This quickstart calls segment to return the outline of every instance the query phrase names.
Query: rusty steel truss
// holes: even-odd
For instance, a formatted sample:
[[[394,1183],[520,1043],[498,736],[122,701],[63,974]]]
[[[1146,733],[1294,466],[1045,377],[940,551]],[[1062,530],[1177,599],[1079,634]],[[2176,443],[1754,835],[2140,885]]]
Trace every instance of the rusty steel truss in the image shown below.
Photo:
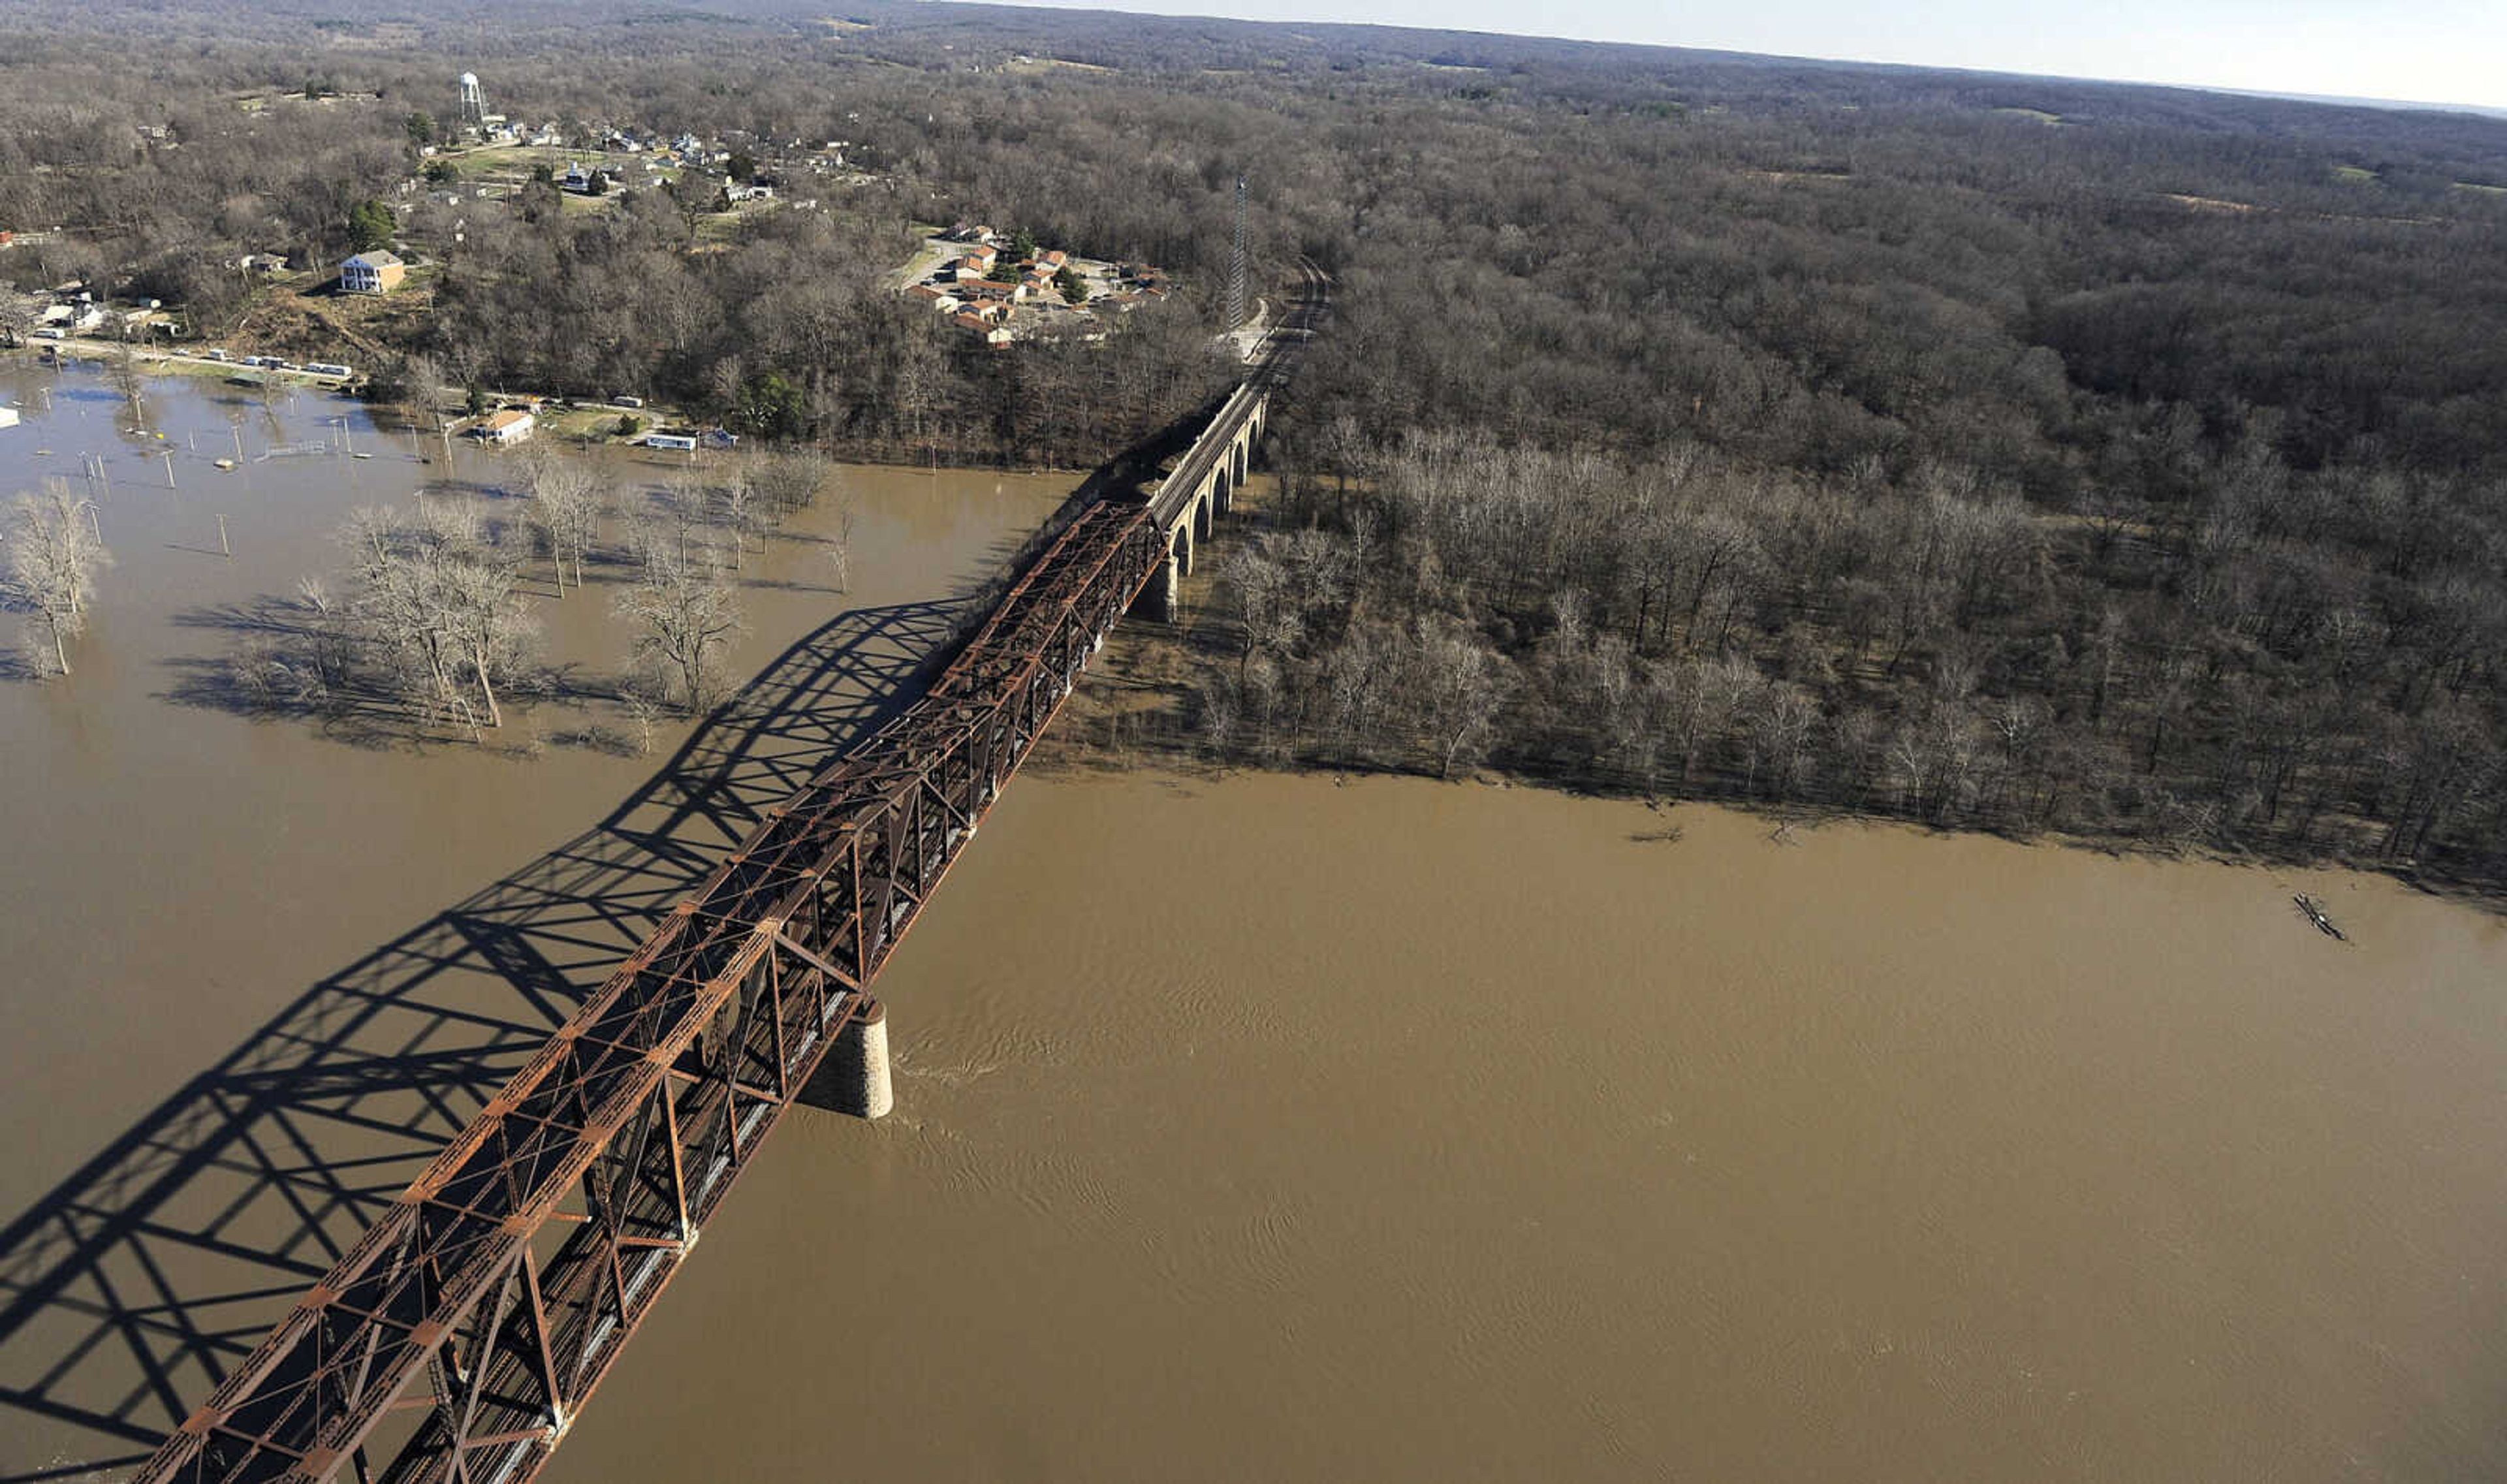
[[[1073,684],[1081,666],[1166,557],[1156,515],[1144,505],[1105,503],[1084,512],[1034,563],[924,698],[777,808],[511,1081],[144,1467],[143,1480],[204,1484],[331,1479],[522,1484],[546,1461],[750,1159],[848,1021],[868,1007],[867,988]]]
[[[922,699],[779,806],[518,1073],[144,1466],[146,1484],[312,1484],[350,1469],[360,1484],[524,1484],[545,1463],[753,1155],[848,1022],[872,1007],[867,989],[1113,624],[1166,563],[1175,508],[1107,501],[1085,510],[1031,565]],[[1170,500],[1189,494],[1269,388],[1288,377],[1328,306],[1328,278],[1307,262],[1304,290],[1253,371],[1168,482]]]

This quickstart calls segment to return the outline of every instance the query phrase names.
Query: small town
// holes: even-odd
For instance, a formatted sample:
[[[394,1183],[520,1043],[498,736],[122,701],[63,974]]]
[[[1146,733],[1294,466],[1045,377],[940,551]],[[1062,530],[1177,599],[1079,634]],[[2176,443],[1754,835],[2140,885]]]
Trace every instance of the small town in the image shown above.
[[[25,292],[0,287],[0,346],[33,342],[44,357],[131,357],[152,368],[223,369],[239,387],[291,379],[360,392],[407,392],[406,379],[390,374],[426,338],[443,265],[487,232],[493,214],[536,214],[535,190],[556,193],[556,207],[569,218],[616,211],[640,192],[666,196],[693,224],[692,258],[715,253],[776,214],[834,213],[838,197],[879,181],[863,147],[843,139],[768,138],[738,128],[708,135],[607,122],[521,121],[493,109],[479,74],[461,73],[441,117],[420,111],[409,118],[413,171],[348,214],[357,249],[332,261],[274,249],[235,253],[219,265],[250,287],[249,308],[222,334],[179,305],[142,296],[130,275],[74,279]],[[1037,243],[1032,235],[964,223],[928,229],[894,276],[905,299],[969,344],[1003,351],[1026,340],[1103,344],[1110,323],[1170,299],[1175,285],[1166,271],[1138,262],[1090,258]],[[657,397],[620,389],[554,389],[474,385],[466,406],[439,400],[426,411],[440,430],[500,448],[556,431],[578,444],[618,441],[672,452],[734,446],[740,434]],[[242,111],[379,105],[380,100],[309,87],[304,93],[243,98]],[[13,250],[32,251],[59,239],[60,230],[0,229],[0,272]],[[140,132],[142,150],[178,151],[183,143],[169,127],[152,127]]]
[[[1170,291],[1166,273],[1148,266],[1078,258],[1059,248],[1041,248],[1025,233],[1006,235],[987,226],[963,224],[932,235],[905,271],[908,295],[989,345],[1004,347],[1025,337],[1075,333],[1085,339],[1102,338],[1101,319],[1163,301]]]

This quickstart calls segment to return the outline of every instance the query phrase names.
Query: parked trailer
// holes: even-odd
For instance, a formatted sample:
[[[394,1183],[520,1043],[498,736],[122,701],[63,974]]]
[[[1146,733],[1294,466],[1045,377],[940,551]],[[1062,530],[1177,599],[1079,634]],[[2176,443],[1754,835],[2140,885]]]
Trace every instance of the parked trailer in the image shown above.
[[[698,446],[696,437],[683,435],[655,433],[646,435],[642,441],[645,447],[660,450],[694,451]]]

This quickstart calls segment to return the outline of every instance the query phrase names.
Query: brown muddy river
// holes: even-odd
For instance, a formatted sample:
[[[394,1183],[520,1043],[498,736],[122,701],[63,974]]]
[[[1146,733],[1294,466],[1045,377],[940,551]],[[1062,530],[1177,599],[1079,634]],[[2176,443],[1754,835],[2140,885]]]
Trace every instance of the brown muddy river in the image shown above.
[[[2507,1452],[2507,926],[2375,878],[2138,860],[1878,827],[1799,828],[1783,842],[1747,816],[1422,781],[1062,772],[1013,785],[881,982],[899,1063],[896,1114],[875,1125],[801,1108],[764,1152],[544,1476],[564,1483],[706,1479],[2445,1479],[2498,1476]],[[0,685],[8,1160],[0,1285],[0,1480],[128,1456],[200,1393],[492,1081],[448,1069],[520,1052],[809,750],[845,731],[925,631],[882,616],[946,594],[1070,483],[858,473],[864,509],[894,525],[849,597],[760,589],[753,703],[665,759],[364,749],[164,699],[165,664],[212,642],[177,617],[285,576],[200,577],[117,539],[120,655],[60,686]],[[2322,938],[2291,909],[2291,890],[2321,895],[2354,942]],[[837,606],[864,615],[784,653]],[[372,1159],[320,1173],[308,1150]]]
[[[2495,1477],[2507,1459],[2507,929],[2375,879],[2138,861],[1884,827],[1831,826],[1771,843],[1765,823],[1703,807],[1662,817],[1635,805],[1413,780],[1026,777],[1005,797],[882,984],[900,1059],[897,1113],[874,1126],[804,1108],[772,1142],[547,1475],[561,1481],[708,1478],[1074,1479],[2261,1479]],[[2293,887],[2324,895],[2356,946],[2325,940],[2291,910]]]

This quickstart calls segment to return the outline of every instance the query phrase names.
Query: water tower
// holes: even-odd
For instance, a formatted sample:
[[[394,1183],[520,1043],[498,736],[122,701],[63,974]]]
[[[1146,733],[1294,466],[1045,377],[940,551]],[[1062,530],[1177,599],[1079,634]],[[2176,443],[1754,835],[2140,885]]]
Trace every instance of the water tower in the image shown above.
[[[474,73],[464,72],[458,80],[461,123],[465,127],[476,128],[484,127],[486,111],[480,81]]]

